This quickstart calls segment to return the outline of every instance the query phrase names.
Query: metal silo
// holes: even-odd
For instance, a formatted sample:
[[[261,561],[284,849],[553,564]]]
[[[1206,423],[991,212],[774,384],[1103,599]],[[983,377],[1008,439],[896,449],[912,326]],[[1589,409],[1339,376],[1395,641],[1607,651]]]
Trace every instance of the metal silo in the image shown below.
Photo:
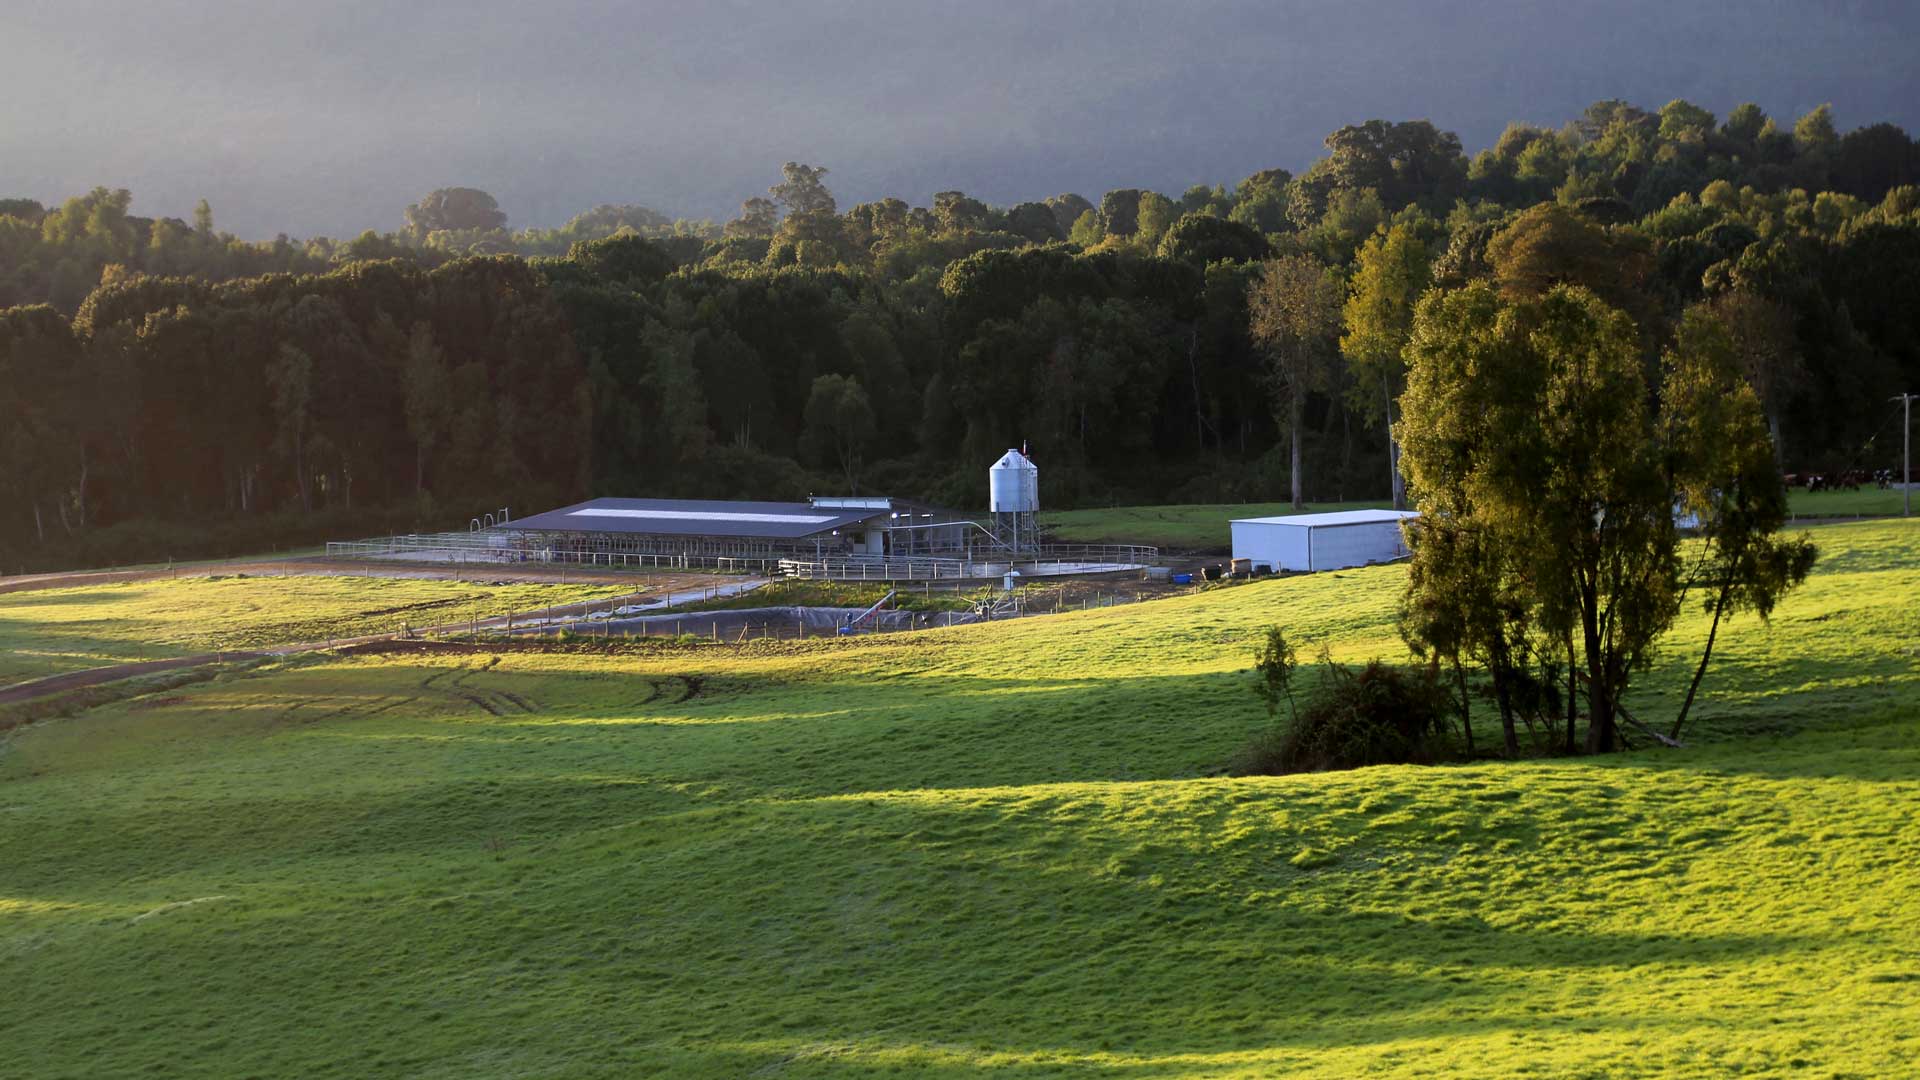
[[[993,516],[995,534],[1016,555],[1035,546],[1037,539],[1035,518],[1038,508],[1038,468],[1021,450],[1009,449],[989,470],[989,509]]]

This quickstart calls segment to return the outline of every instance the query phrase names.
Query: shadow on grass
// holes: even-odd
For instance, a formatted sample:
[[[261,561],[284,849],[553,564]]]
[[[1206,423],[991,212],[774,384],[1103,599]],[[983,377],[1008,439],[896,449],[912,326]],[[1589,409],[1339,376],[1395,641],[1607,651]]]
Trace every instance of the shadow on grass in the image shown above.
[[[905,1053],[907,1065],[964,1067],[978,1052],[1032,1057],[1004,1067],[1042,1072],[1077,1062],[1151,1076],[1189,1072],[1205,1058],[1277,1051],[1309,1053],[1400,1041],[1542,1029],[1544,1003],[1579,1000],[1630,968],[1701,978],[1826,947],[1829,937],[1786,933],[1571,929],[1557,923],[1553,888],[1421,916],[1381,907],[1401,902],[1388,871],[1302,870],[1286,860],[1291,847],[1249,842],[1224,851],[1117,803],[1083,820],[999,802],[954,804],[856,799],[761,803],[614,824],[560,781],[504,787],[495,799],[527,829],[499,856],[447,839],[485,821],[469,785],[437,784],[411,795],[361,801],[353,820],[375,831],[337,843],[312,843],[308,815],[347,814],[348,801],[229,807],[256,835],[198,836],[204,847],[94,883],[126,905],[127,880],[173,879],[172,894],[235,897],[100,939],[84,962],[143,972],[145,990],[117,1007],[115,1024],[142,1032],[142,1052],[185,1051],[204,1035],[191,1018],[220,1014],[228,1043],[259,1047],[299,1031],[332,1055],[366,1037],[365,1017],[392,1017],[388,1037],[427,1036],[416,1003],[429,998],[447,1026],[471,1039],[508,1023],[522,1046],[561,1056],[584,1052],[575,1032],[619,1029],[644,1016],[648,1047],[684,1053],[690,1074],[746,1075],[804,1046],[843,1045],[853,1066],[874,1054]],[[42,956],[15,984],[47,1016],[64,1012],[77,960],[71,951]],[[247,995],[284,993],[301,1008],[239,1009]],[[42,903],[73,893],[52,883],[16,893]],[[366,860],[369,841],[391,844],[412,859]],[[133,845],[148,852],[168,837],[148,836]],[[1644,1024],[1672,1023],[1650,1004]]]

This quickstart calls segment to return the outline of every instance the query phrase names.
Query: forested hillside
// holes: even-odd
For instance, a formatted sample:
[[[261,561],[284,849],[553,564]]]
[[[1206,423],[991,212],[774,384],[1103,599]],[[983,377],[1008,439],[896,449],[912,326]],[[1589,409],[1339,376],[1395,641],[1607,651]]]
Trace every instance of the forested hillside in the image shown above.
[[[0,487],[0,569],[17,569],[223,552],[382,529],[459,527],[485,508],[532,510],[585,494],[779,497],[840,489],[979,503],[985,466],[1001,448],[1027,441],[1045,471],[1045,504],[1270,500],[1285,493],[1296,435],[1305,497],[1318,501],[1387,496],[1386,417],[1395,416],[1413,303],[1424,291],[1484,280],[1513,295],[1575,282],[1633,318],[1651,365],[1694,304],[1731,329],[1787,470],[1887,467],[1899,437],[1887,396],[1920,385],[1920,146],[1892,124],[1839,133],[1824,106],[1784,127],[1749,104],[1722,119],[1681,100],[1655,112],[1608,100],[1554,131],[1517,125],[1474,156],[1433,123],[1369,121],[1329,134],[1324,156],[1296,176],[1281,168],[1176,194],[1126,189],[995,206],[950,190],[920,208],[894,198],[841,209],[822,168],[788,162],[778,183],[721,227],[633,206],[599,206],[558,229],[519,229],[484,191],[443,188],[404,210],[404,228],[348,240],[245,242],[218,231],[204,202],[190,221],[131,217],[129,193],[100,189],[50,209],[26,198],[0,199]],[[1263,320],[1305,289],[1324,301],[1318,321]]]

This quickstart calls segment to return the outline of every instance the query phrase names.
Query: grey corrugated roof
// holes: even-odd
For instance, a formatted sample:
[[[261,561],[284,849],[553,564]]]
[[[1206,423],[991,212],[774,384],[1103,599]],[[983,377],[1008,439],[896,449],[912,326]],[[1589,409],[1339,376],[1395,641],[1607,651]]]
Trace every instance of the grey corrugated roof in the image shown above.
[[[1418,511],[1398,511],[1379,509],[1356,510],[1287,515],[1241,519],[1231,519],[1231,523],[1288,525],[1306,527],[1321,527],[1396,522],[1420,516]]]
[[[653,499],[599,498],[512,521],[503,526],[508,530],[689,536],[721,536],[763,539],[797,539],[846,527],[887,513],[870,509],[844,510],[816,508],[807,503]]]

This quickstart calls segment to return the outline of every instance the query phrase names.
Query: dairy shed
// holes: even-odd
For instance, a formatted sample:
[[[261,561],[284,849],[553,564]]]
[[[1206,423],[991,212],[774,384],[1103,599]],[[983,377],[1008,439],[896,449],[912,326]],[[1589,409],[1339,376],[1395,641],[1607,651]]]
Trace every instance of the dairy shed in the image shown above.
[[[1254,567],[1277,571],[1307,572],[1338,569],[1392,561],[1409,555],[1400,527],[1402,521],[1419,516],[1415,511],[1360,510],[1231,520],[1233,558],[1249,560]]]

